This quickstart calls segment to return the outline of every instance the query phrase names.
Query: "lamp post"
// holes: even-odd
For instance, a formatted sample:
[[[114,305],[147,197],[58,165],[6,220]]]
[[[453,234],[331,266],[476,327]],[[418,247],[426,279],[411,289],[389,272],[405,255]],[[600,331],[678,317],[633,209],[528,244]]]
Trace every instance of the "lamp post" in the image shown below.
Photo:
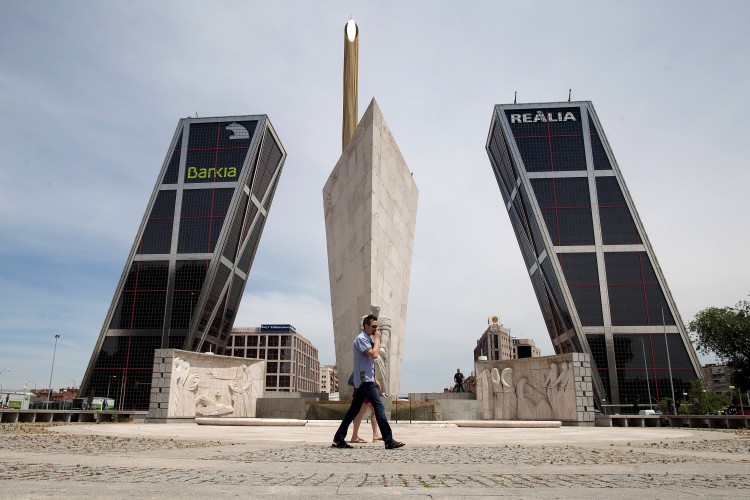
[[[51,385],[54,367],[55,356],[56,354],[56,347],[59,337],[60,339],[60,334],[56,334],[55,337],[55,342],[54,346],[52,364],[50,378],[48,388],[47,400],[46,405],[46,409],[49,409],[50,398],[51,394]]]
[[[744,407],[742,398],[741,389],[740,390],[738,386],[738,394],[741,408],[741,412],[743,416],[744,414]]]
[[[75,379],[71,378],[67,379],[73,382],[72,388],[75,388],[76,386],[76,384]]]
[[[107,399],[109,398],[111,382],[112,380],[118,378],[114,375],[109,376],[108,385],[106,397]]]
[[[648,395],[649,408],[652,408],[651,398],[650,385],[649,377],[648,372],[648,368],[646,355],[644,339],[642,337],[641,339],[643,351],[644,362],[646,378],[647,383]]]
[[[672,398],[674,405],[674,414],[677,415],[677,410],[675,397],[674,390],[673,378],[672,373],[670,356],[667,337],[664,310],[664,304],[660,304],[662,318],[663,324],[663,329],[665,341],[665,345],[667,356],[668,365],[670,381]]]

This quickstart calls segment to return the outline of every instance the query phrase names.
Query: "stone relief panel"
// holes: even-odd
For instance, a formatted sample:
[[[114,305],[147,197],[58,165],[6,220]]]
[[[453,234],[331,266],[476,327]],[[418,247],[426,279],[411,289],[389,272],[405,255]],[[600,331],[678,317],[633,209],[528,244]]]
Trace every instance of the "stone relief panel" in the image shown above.
[[[482,401],[483,419],[528,420],[552,420],[590,422],[594,421],[593,402],[593,391],[589,356],[580,352],[555,356],[497,361],[476,361],[477,385],[477,399]]]
[[[171,368],[171,379],[169,387],[169,396],[168,417],[198,417],[205,416],[256,417],[256,400],[263,396],[265,388],[265,361],[196,353],[175,350]]]

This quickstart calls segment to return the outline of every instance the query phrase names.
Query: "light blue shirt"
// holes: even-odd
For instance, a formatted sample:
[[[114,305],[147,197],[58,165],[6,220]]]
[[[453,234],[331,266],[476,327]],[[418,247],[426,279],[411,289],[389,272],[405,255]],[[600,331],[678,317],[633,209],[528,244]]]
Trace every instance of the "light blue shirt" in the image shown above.
[[[364,382],[375,382],[374,363],[374,359],[365,353],[372,348],[373,343],[370,336],[362,330],[354,340],[353,344],[354,366],[354,384],[356,389]]]

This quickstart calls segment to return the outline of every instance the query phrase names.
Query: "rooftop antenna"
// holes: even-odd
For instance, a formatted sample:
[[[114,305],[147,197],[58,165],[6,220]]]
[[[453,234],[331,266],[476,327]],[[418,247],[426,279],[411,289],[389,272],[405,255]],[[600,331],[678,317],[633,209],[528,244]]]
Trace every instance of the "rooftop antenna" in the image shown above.
[[[514,91],[514,104],[516,104],[517,98],[517,91]]]
[[[568,103],[569,102],[571,101],[571,95],[572,89],[569,89]]]

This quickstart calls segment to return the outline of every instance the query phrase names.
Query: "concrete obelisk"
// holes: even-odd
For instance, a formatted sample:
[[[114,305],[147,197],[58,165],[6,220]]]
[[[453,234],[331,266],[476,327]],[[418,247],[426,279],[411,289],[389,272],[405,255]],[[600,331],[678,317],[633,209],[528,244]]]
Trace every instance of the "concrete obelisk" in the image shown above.
[[[380,306],[380,325],[390,324],[390,332],[384,332],[379,363],[377,367],[383,392],[390,397],[397,397],[400,385],[411,263],[416,217],[418,190],[409,170],[374,98],[353,132],[347,133],[347,123],[356,123],[356,99],[358,30],[354,21],[350,20],[345,31],[343,151],[323,189],[333,323],[339,390],[342,399],[351,398],[351,388],[345,383],[353,368],[353,339],[360,332],[362,316],[371,312],[371,305]]]

